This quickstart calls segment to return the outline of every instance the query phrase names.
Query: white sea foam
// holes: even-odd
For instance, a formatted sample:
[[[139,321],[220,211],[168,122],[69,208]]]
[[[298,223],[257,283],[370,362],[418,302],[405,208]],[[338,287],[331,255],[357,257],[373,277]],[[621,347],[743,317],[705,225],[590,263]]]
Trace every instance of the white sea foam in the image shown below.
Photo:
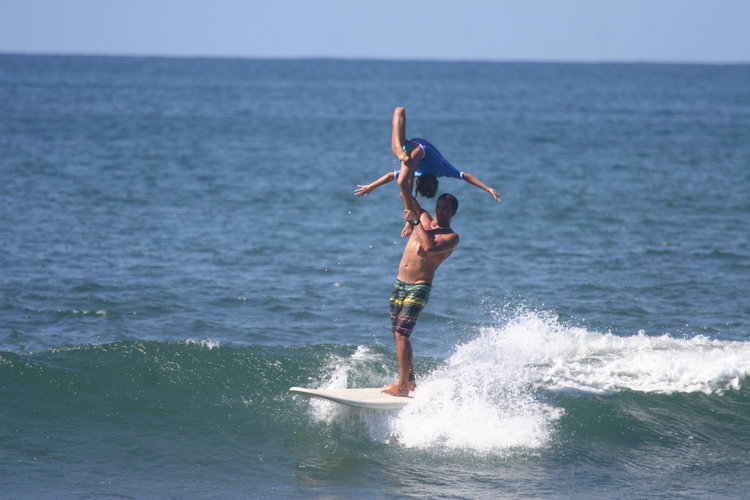
[[[347,358],[333,356],[328,360],[325,380],[317,385],[319,389],[334,389],[352,387],[361,387],[369,385],[363,382],[377,377],[377,372],[382,372],[386,361],[383,356],[370,350],[367,346],[358,346],[355,352]],[[334,404],[315,398],[311,398],[310,403],[314,418],[330,422],[358,414],[350,408],[342,405]]]
[[[219,348],[221,345],[219,341],[215,339],[206,339],[202,340],[194,339],[188,339],[183,342],[189,345],[196,345],[210,349]]]
[[[701,335],[690,338],[674,338],[668,335],[653,337],[642,332],[626,337],[562,325],[551,315],[527,311],[517,316],[500,328],[485,328],[475,342],[484,342],[517,352],[537,387],[555,390],[570,389],[592,392],[611,392],[626,390],[659,393],[692,392],[712,393],[739,388],[750,372],[750,343],[714,340]]]
[[[389,431],[404,446],[418,448],[442,447],[452,449],[466,449],[482,453],[517,448],[532,449],[542,447],[549,441],[552,422],[562,414],[562,410],[549,406],[535,397],[531,383],[531,373],[517,353],[493,342],[491,337],[481,336],[475,340],[459,347],[444,366],[426,376],[420,383],[413,402],[389,421]]]
[[[750,373],[750,342],[715,341],[699,335],[693,338],[651,337],[642,332],[624,337],[561,324],[554,315],[535,311],[519,311],[509,320],[479,329],[475,338],[457,347],[441,367],[421,377],[412,403],[399,412],[385,412],[354,410],[324,402],[311,401],[319,418],[342,421],[354,418],[364,423],[372,439],[418,449],[443,448],[484,453],[494,453],[517,449],[532,450],[547,446],[552,438],[555,422],[565,412],[549,403],[549,391],[571,390],[595,393],[608,393],[626,390],[659,393],[692,392],[717,393],[740,388]],[[388,366],[382,356],[361,346],[349,359],[335,359],[327,387],[346,387],[352,376],[364,367]]]
[[[412,403],[400,412],[389,412],[358,410],[311,398],[310,403],[313,416],[321,421],[363,425],[373,440],[388,443],[396,442],[403,446],[413,448],[443,448],[484,452],[515,448],[536,448],[544,445],[549,439],[550,423],[563,412],[536,400],[521,358],[486,343],[489,337],[481,337],[466,345],[460,346],[444,366],[420,379],[420,384]],[[329,362],[329,373],[321,388],[341,388],[353,385],[352,377],[376,378],[388,364],[388,360],[366,347],[361,346],[348,358],[332,358]]]

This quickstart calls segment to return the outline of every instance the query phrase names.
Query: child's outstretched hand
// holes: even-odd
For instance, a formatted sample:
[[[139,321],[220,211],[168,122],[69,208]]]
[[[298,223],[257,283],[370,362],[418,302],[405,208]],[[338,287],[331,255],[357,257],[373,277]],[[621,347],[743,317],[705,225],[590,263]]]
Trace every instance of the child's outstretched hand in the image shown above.
[[[358,185],[358,189],[355,190],[354,193],[356,196],[360,197],[369,195],[372,191],[373,189],[368,185]]]

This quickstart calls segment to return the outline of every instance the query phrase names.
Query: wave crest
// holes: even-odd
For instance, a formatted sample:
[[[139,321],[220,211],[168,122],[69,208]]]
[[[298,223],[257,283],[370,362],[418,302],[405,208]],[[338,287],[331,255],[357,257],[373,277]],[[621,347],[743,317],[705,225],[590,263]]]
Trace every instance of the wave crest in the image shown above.
[[[531,451],[548,446],[553,440],[556,421],[566,412],[552,403],[549,392],[574,391],[596,394],[613,393],[625,390],[664,394],[679,392],[719,393],[740,388],[750,372],[750,343],[712,340],[702,336],[681,339],[668,336],[650,337],[642,331],[629,338],[562,324],[555,315],[547,312],[521,310],[510,315],[510,319],[479,328],[475,337],[457,346],[450,357],[421,378],[412,403],[399,412],[382,412],[355,410],[322,402],[313,404],[318,419],[347,421],[353,417],[363,423],[372,439],[418,449],[440,448],[493,454],[522,450]],[[366,384],[350,384],[352,375],[369,366],[381,378],[386,365],[383,355],[361,346],[349,359],[332,359],[327,387],[365,386]]]

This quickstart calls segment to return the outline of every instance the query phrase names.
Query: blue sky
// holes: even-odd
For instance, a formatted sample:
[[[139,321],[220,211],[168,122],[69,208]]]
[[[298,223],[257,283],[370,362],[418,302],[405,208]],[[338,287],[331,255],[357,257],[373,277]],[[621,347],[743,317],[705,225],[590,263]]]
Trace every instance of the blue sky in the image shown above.
[[[750,0],[409,0],[273,0],[265,1],[243,0],[0,0],[0,52],[28,53],[205,56],[234,57],[322,57],[397,59],[700,62],[750,62]]]

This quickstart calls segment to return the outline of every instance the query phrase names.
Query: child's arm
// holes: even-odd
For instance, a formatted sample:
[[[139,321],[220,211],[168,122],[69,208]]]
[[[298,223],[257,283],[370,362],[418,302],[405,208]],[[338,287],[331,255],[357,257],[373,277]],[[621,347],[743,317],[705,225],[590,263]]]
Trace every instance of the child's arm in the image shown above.
[[[391,171],[381,177],[372,183],[367,185],[358,185],[358,189],[355,190],[354,194],[357,196],[366,196],[370,194],[374,189],[390,182],[394,180],[395,176],[394,172]]]
[[[477,178],[471,174],[464,172],[462,178],[467,181],[467,182],[488,192],[494,199],[500,203],[502,202],[500,195],[495,189],[489,187],[483,183]]]

